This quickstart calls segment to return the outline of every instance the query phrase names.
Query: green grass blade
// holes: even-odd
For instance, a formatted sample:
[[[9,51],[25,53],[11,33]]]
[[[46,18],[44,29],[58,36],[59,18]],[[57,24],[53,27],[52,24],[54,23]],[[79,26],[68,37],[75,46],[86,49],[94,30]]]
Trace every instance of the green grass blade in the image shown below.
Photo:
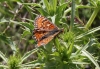
[[[99,65],[94,58],[89,52],[84,49],[86,49],[86,45],[83,50],[82,48],[81,51],[85,56],[89,58],[89,60],[91,60],[93,64],[98,68],[96,69],[100,69]],[[76,48],[79,49],[80,49],[78,45]]]
[[[85,28],[88,29],[91,25],[93,22],[99,11],[99,8],[95,8],[94,11],[91,16],[87,23],[86,22]]]
[[[85,36],[93,33],[99,30],[100,30],[100,26],[97,27],[92,29],[84,33],[77,36],[76,39],[79,39]]]
[[[42,0],[44,5],[45,5],[46,8],[49,14],[50,10],[49,12],[50,9],[50,5],[48,1],[46,0]]]
[[[20,63],[21,63],[31,55],[37,51],[39,49],[37,48],[35,49],[34,49],[24,54],[24,55],[21,59]]]
[[[7,63],[8,60],[2,52],[0,50],[0,57]]]
[[[74,22],[75,12],[75,0],[72,0],[72,9],[71,14],[71,18],[70,22],[71,20],[70,27],[70,31],[74,30],[73,29]]]
[[[1,40],[5,43],[10,46],[13,51],[14,54],[16,51],[17,51],[15,43],[8,37],[7,38],[4,34],[0,34],[0,40]]]
[[[53,3],[52,7],[54,12],[56,12],[57,4],[57,0],[53,0]]]
[[[7,68],[8,69],[8,66],[4,65],[0,65],[0,69],[4,69]]]
[[[87,51],[85,50],[81,51],[93,62],[91,63],[95,63],[93,64],[98,68],[96,69],[100,69],[99,65],[92,55]]]

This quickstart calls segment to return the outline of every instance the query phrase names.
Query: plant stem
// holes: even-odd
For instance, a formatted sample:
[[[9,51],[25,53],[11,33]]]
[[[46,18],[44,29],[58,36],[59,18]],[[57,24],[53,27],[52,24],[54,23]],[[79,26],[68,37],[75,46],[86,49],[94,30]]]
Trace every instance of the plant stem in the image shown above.
[[[69,31],[71,35],[73,33],[71,33],[73,30],[74,21],[75,13],[75,0],[72,0],[72,8],[71,17],[70,30],[71,31]],[[69,49],[67,53],[70,58],[70,56],[71,55],[73,48],[73,43],[72,43],[69,48]]]
[[[75,12],[75,0],[72,0],[72,8],[71,17],[70,30],[71,32],[73,29],[74,22]]]
[[[93,13],[92,14],[90,18],[85,26],[85,29],[88,29],[91,25],[93,22],[95,18],[96,17],[99,10],[99,8],[95,8]]]

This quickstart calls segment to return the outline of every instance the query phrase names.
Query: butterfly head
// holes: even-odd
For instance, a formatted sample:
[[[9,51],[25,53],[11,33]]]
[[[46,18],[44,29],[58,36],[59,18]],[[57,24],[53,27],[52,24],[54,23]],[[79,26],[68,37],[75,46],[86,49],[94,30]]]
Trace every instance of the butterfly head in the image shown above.
[[[62,29],[59,29],[59,33],[65,32],[64,31],[63,27]]]

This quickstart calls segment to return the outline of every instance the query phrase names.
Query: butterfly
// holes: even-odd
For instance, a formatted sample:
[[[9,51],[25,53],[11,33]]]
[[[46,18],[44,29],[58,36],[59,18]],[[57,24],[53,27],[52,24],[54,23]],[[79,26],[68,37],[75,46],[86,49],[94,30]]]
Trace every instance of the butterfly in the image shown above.
[[[63,32],[63,29],[60,29],[50,21],[46,18],[43,16],[39,15],[35,18],[34,27],[35,27],[33,33],[33,37],[36,39],[37,43],[37,47],[41,47],[40,46],[48,44],[52,39],[60,33]]]

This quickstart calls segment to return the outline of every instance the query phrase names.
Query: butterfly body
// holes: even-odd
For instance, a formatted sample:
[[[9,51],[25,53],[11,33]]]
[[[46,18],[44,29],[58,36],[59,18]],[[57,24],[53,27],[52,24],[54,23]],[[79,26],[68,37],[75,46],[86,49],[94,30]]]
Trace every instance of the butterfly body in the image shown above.
[[[39,39],[42,40],[49,37],[49,36],[53,35],[58,35],[61,31],[62,33],[62,30],[58,30],[54,29],[55,30],[49,31],[50,32],[46,34],[46,35]],[[51,36],[53,37],[55,36]]]
[[[60,29],[51,22],[46,18],[40,15],[41,16],[36,17],[34,24],[35,28],[33,32],[34,36],[34,38],[35,38],[37,42],[37,46],[40,47],[41,45],[45,45],[50,42],[53,38],[63,31],[64,30]]]

